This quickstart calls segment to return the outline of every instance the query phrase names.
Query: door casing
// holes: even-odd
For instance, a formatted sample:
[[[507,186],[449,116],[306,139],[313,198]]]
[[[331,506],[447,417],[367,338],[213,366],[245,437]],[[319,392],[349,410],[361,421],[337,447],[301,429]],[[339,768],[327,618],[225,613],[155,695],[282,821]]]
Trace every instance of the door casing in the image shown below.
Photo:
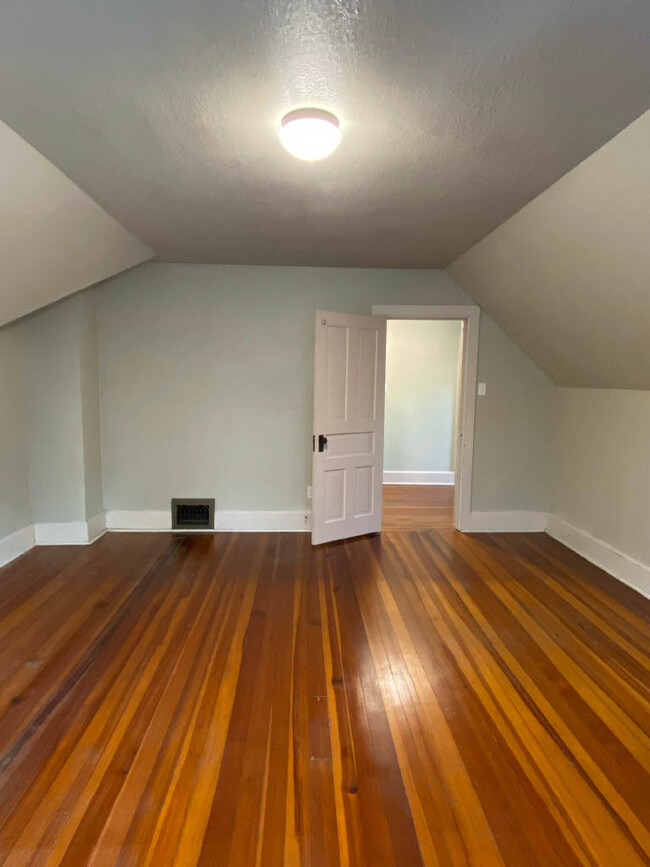
[[[472,305],[455,306],[447,305],[372,305],[372,315],[385,317],[387,319],[403,319],[461,320],[463,324],[462,351],[462,370],[460,380],[461,393],[459,403],[457,456],[455,471],[456,484],[454,514],[454,527],[463,532],[471,532],[472,477],[474,429],[476,409],[480,307]]]

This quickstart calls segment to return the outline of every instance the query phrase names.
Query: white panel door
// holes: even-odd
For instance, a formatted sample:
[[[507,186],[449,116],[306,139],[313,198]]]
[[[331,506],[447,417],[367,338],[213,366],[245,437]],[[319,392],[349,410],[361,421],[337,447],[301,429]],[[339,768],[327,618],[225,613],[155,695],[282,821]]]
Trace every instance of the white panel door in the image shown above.
[[[386,318],[317,311],[315,326],[313,473],[312,528],[312,543],[317,544],[381,531],[386,333]]]

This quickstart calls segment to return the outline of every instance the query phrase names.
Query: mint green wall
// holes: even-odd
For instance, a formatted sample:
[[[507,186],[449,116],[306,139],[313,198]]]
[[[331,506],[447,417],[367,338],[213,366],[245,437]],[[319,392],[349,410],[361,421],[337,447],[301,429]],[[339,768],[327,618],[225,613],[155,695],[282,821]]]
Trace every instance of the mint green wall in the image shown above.
[[[551,511],[554,515],[643,563],[650,565],[650,391],[559,388],[557,392],[557,428],[554,448],[556,469]]]
[[[472,511],[526,510],[547,512],[550,505],[553,459],[553,437],[556,387],[484,312],[481,316],[479,349],[478,378],[487,384],[487,396],[477,398],[477,407],[474,440],[474,472],[472,496]]]
[[[97,335],[96,306],[97,294],[96,290],[91,290],[78,296],[79,305],[78,309],[80,398],[82,420],[85,516],[88,520],[103,511],[103,496],[101,454],[100,413]]]
[[[33,522],[83,521],[103,510],[99,434],[99,413],[95,308],[95,289],[65,299],[24,319],[16,327],[20,329],[24,356],[23,373],[31,510]]]
[[[103,283],[98,293],[98,326],[104,504],[106,509],[168,509],[171,496],[215,496],[219,510],[300,510],[309,507],[305,492],[311,478],[313,323],[315,308],[368,314],[373,304],[472,304],[471,300],[444,271],[259,267],[148,263]],[[545,434],[550,383],[490,319],[482,315],[479,377],[492,377],[487,398],[478,400],[474,508],[486,510],[544,509],[548,507],[550,466],[548,453],[537,446]]]
[[[456,405],[461,328],[460,321],[408,320],[392,320],[387,323],[386,382],[384,469],[388,471],[454,471],[455,465]]]
[[[24,376],[30,489],[33,522],[43,522],[84,520],[82,425],[79,395],[79,380],[75,308],[76,298],[55,305],[29,317],[21,323],[24,349]]]
[[[31,523],[27,462],[26,435],[22,386],[22,350],[20,330],[18,326],[13,325],[0,329],[0,539],[26,526]]]
[[[472,302],[445,272],[437,271],[173,265],[145,264],[0,330],[0,538],[30,522],[82,521],[103,509],[168,509],[171,496],[216,496],[218,508],[226,510],[300,510],[310,508],[305,491],[311,480],[313,321],[316,307],[369,314],[373,304],[468,304]],[[551,463],[549,444],[553,386],[489,318],[482,314],[479,347],[479,378],[488,382],[488,397],[478,399],[474,451],[473,510],[548,509]]]

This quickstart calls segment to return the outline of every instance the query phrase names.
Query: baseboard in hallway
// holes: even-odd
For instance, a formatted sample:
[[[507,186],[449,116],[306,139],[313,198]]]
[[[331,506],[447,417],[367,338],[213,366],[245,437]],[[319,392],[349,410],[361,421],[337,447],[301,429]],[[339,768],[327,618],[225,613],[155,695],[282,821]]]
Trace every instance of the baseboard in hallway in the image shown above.
[[[453,471],[394,471],[384,470],[383,475],[383,485],[454,485],[455,481],[455,475]]]

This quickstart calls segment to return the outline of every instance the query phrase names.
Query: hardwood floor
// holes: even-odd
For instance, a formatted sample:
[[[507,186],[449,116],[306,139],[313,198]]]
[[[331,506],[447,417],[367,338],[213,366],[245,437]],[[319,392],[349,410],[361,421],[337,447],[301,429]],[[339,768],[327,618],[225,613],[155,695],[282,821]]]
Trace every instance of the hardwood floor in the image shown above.
[[[542,534],[465,536],[444,530],[394,532],[313,549],[303,534],[110,534],[88,548],[37,548],[0,572],[0,860],[3,864],[127,865],[401,865],[544,866],[650,864],[649,602]]]
[[[454,528],[454,493],[455,489],[453,485],[383,485],[383,512],[382,527],[386,530],[424,530],[438,528]]]

